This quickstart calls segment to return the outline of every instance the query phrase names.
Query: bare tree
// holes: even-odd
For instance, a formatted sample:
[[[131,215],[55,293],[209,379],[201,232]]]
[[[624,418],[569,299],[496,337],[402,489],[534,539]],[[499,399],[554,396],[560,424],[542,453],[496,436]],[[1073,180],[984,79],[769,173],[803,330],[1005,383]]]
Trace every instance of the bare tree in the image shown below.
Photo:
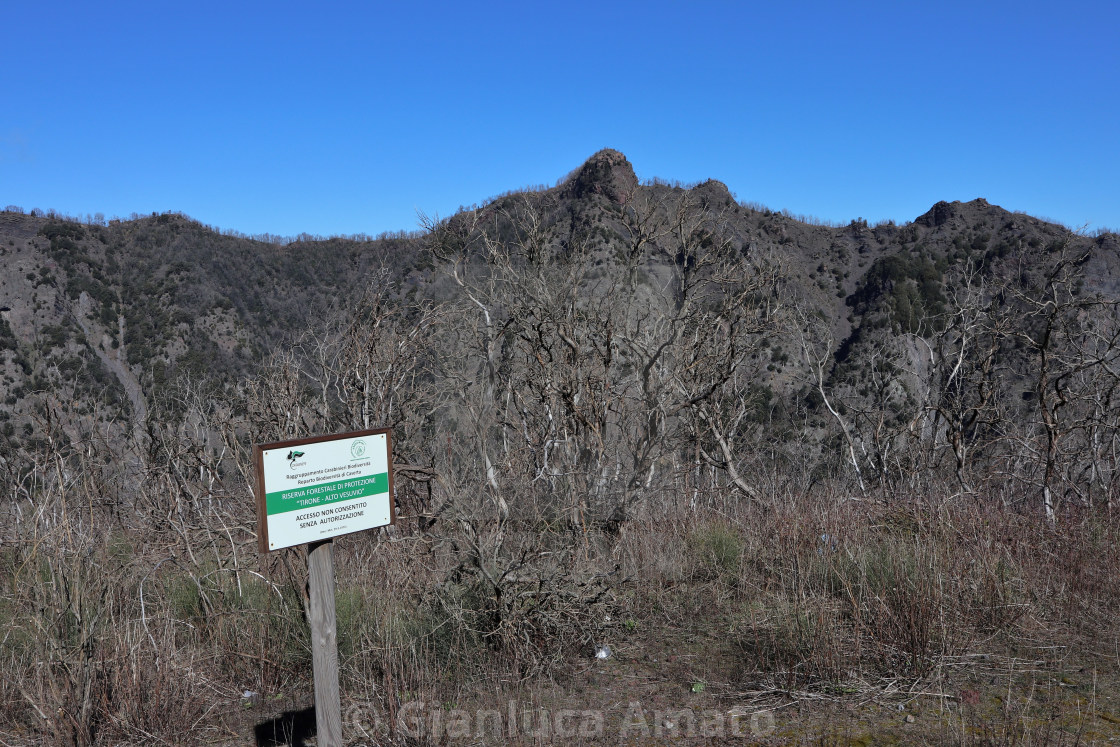
[[[1104,383],[1108,392],[1120,355],[1120,328],[1115,324],[1117,302],[1084,292],[1084,266],[1091,256],[1090,249],[1075,249],[1072,235],[1056,247],[1048,247],[1038,263],[1042,272],[1031,271],[1020,262],[1007,292],[1025,321],[1014,335],[1026,349],[1041,443],[1031,451],[1038,454],[1041,470],[1039,481],[1043,508],[1048,519],[1054,522],[1061,502],[1059,487],[1062,465],[1085,464],[1082,437],[1102,421],[1091,414],[1100,407],[1100,384]]]

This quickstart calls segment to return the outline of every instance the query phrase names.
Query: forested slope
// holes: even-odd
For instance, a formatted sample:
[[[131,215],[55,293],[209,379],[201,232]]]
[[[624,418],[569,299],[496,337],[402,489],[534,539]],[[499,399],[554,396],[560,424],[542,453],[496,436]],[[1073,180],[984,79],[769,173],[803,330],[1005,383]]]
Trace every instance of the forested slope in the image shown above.
[[[1115,234],[1088,236],[980,201],[939,203],[908,224],[826,226],[737,201],[720,182],[640,184],[622,153],[601,151],[553,188],[506,194],[396,238],[263,241],[221,234],[176,213],[89,224],[11,210],[0,214],[0,565],[0,619],[6,632],[0,733],[9,743],[147,743],[158,739],[243,734],[245,712],[264,719],[277,701],[240,701],[245,690],[298,707],[308,687],[304,581],[298,549],[256,556],[252,444],[374,426],[393,427],[398,525],[338,542],[341,670],[355,706],[392,715],[403,697],[487,704],[496,695],[469,683],[555,677],[573,702],[618,700],[588,669],[586,656],[608,639],[619,653],[615,672],[665,698],[689,681],[694,702],[723,709],[746,698],[769,708],[855,694],[866,702],[936,693],[940,704],[1022,692],[1001,710],[1009,740],[1044,742],[1029,720],[1039,718],[1036,674],[1080,688],[1075,702],[1054,690],[1044,720],[1116,718],[1096,694],[1120,683],[1115,664],[1120,534],[1111,511],[1120,488],[1120,248]],[[939,725],[965,728],[964,710]],[[991,723],[979,706],[968,723]]]

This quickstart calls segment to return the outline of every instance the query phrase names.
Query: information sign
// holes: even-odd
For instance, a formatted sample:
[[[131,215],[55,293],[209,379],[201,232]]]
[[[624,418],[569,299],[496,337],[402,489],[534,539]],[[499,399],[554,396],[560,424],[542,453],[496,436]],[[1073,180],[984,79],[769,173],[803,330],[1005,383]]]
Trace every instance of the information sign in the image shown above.
[[[259,549],[262,553],[392,524],[395,519],[392,497],[391,429],[378,429],[260,445],[256,447],[258,522]]]

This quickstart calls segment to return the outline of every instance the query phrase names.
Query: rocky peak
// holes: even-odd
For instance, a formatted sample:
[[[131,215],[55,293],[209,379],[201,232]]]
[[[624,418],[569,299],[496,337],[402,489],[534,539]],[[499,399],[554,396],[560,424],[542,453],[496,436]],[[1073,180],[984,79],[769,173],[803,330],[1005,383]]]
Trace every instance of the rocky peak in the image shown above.
[[[915,223],[929,227],[935,227],[944,225],[959,216],[961,203],[958,200],[951,203],[944,201],[938,201],[929,211],[915,219]]]
[[[613,149],[603,149],[592,156],[579,168],[569,176],[563,191],[565,196],[581,198],[596,194],[603,195],[615,203],[622,204],[630,199],[638,185],[638,181],[632,166],[623,154]]]
[[[713,179],[708,179],[694,188],[695,193],[699,195],[704,204],[709,207],[716,208],[726,207],[732,205],[735,201],[728,188],[723,182]]]

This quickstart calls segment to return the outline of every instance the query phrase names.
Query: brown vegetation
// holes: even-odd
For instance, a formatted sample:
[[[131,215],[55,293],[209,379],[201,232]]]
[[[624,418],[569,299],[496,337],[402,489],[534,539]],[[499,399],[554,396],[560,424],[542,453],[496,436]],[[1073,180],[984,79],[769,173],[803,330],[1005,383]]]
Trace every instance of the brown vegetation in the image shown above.
[[[10,744],[239,743],[253,730],[298,728],[276,715],[307,706],[310,671],[302,549],[257,556],[249,455],[253,443],[381,425],[394,427],[398,525],[337,542],[339,640],[349,739],[439,743],[438,728],[412,735],[385,727],[410,702],[498,707],[509,698],[595,709],[639,695],[699,708],[765,707],[780,716],[771,740],[845,743],[901,728],[899,705],[920,725],[896,738],[950,744],[1070,743],[1102,738],[1120,709],[1110,696],[1120,680],[1116,519],[1120,354],[1115,296],[1087,274],[1103,245],[1075,237],[1005,247],[979,235],[949,234],[964,208],[943,203],[909,226],[797,227],[780,215],[747,211],[762,233],[745,233],[743,211],[715,182],[690,190],[637,184],[613,155],[572,176],[574,188],[510,195],[426,227],[424,261],[432,277],[406,282],[391,268],[367,275],[364,291],[242,375],[207,378],[204,365],[161,379],[142,423],[108,407],[74,407],[76,388],[46,382],[19,402],[26,429],[8,428],[0,457],[1,619],[0,739]],[[786,249],[795,230],[847,236],[835,257],[859,266],[846,247],[870,247],[860,276],[821,263],[806,287]],[[8,361],[35,356],[33,372],[72,342],[63,329],[47,350],[15,339]],[[187,232],[181,218],[133,231]],[[47,240],[87,241],[56,226]],[[850,320],[830,314],[840,296]],[[603,643],[614,651],[606,661],[592,658]]]

